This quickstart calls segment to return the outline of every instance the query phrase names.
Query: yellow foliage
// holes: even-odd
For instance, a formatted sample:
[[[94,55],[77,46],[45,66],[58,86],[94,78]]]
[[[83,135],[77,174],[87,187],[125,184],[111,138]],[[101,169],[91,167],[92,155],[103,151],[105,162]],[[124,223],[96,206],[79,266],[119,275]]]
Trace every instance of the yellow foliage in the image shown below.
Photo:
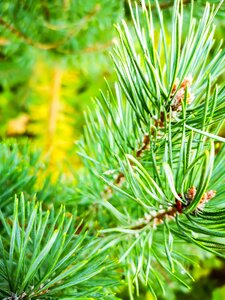
[[[31,120],[29,124],[29,132],[33,133],[37,136],[36,141],[44,150],[44,155],[50,160],[50,170],[55,172],[57,176],[57,170],[64,168],[64,171],[67,172],[65,159],[68,158],[68,154],[74,147],[74,141],[76,136],[72,124],[72,120],[74,113],[73,107],[65,100],[63,88],[68,85],[68,81],[73,83],[77,82],[77,76],[76,72],[73,72],[63,69],[61,65],[53,66],[42,61],[38,61],[38,62],[34,69],[34,73],[31,79],[30,84],[32,95],[34,99],[30,108],[30,116]],[[79,166],[79,158],[74,156],[69,159],[71,160],[73,165]]]

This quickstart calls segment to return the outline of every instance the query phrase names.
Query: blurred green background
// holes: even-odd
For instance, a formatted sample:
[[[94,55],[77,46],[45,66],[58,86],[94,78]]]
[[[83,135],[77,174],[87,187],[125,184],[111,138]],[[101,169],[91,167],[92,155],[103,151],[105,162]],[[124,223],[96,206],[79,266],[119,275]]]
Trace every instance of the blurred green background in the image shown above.
[[[43,178],[48,178],[52,185],[47,194],[42,187],[38,189],[39,196],[43,199],[57,200],[57,194],[69,193],[73,199],[72,185],[77,181],[73,178],[79,175],[79,171],[82,166],[76,151],[76,142],[82,133],[82,127],[84,123],[84,111],[92,107],[92,98],[99,96],[99,89],[106,90],[105,79],[112,85],[116,79],[113,64],[109,54],[112,49],[113,43],[117,38],[114,24],[125,18],[132,27],[127,0],[63,0],[59,1],[37,0],[5,0],[0,2],[0,140],[16,139],[19,144],[28,139],[31,149],[31,153],[39,149],[41,153],[40,167],[31,183],[35,181],[35,185],[43,185]],[[200,267],[194,268],[193,272],[196,279],[189,292],[180,290],[175,286],[170,299],[216,300],[225,299],[225,263],[219,259],[208,255],[203,262],[199,262]],[[216,20],[216,36],[218,40],[224,36],[225,24],[224,5]],[[160,1],[160,5],[164,10],[166,20],[171,18],[171,7],[174,1]],[[71,183],[66,187],[56,187],[56,183],[60,174]],[[16,172],[25,166],[26,161],[20,161],[17,156],[12,156],[14,161],[19,160],[14,164]],[[206,1],[197,1],[194,14],[200,15]],[[153,299],[150,293],[143,290],[143,294],[138,299]],[[189,1],[184,1],[186,14],[190,12]],[[126,290],[121,291],[122,299],[127,299]],[[1,149],[0,159],[5,160],[4,150]],[[26,186],[27,191],[32,188],[32,184]],[[4,195],[4,189],[0,187],[0,192]],[[32,163],[37,166],[36,159]],[[27,161],[32,158],[23,158]],[[17,189],[11,189],[12,193]],[[13,178],[8,185],[12,184]]]
[[[61,169],[67,172],[65,158],[69,158],[70,163],[78,167],[80,163],[75,153],[74,143],[80,136],[84,121],[83,112],[87,106],[91,104],[91,97],[98,95],[100,87],[105,89],[104,78],[111,82],[113,81],[113,65],[108,53],[112,46],[115,33],[113,25],[124,16],[124,2],[119,0],[115,1],[106,0],[96,1],[45,1],[41,0],[31,1],[9,1],[0,2],[0,125],[0,134],[1,138],[15,137],[19,139],[27,137],[38,147],[42,149],[44,155],[48,157],[54,170]]]

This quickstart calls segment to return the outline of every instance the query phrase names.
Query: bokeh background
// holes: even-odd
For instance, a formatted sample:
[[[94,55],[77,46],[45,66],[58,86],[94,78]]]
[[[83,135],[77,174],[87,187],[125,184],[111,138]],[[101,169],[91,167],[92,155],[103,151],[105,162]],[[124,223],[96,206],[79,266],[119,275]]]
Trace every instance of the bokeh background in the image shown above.
[[[108,52],[112,45],[115,32],[113,24],[119,21],[124,15],[124,2],[119,0],[113,1],[108,0],[94,1],[46,1],[42,0],[26,1],[1,1],[0,8],[1,14],[0,25],[0,134],[2,138],[15,137],[19,139],[26,137],[43,150],[43,154],[47,156],[52,166],[57,169],[66,168],[65,158],[69,158],[74,167],[78,167],[80,163],[74,151],[74,142],[79,138],[84,121],[83,112],[91,102],[91,97],[95,97],[98,93],[100,88],[104,88],[104,77],[111,82],[113,75],[113,65],[109,58]]]
[[[15,193],[19,177],[25,192],[31,196],[35,193],[50,206],[52,201],[59,202],[65,196],[71,206],[76,199],[74,188],[82,168],[76,147],[76,143],[81,135],[83,126],[85,121],[84,112],[92,109],[92,102],[99,94],[99,89],[106,90],[105,79],[112,87],[116,79],[113,63],[110,57],[110,52],[117,37],[114,25],[124,18],[132,28],[129,10],[129,6],[127,0],[61,0],[56,1],[40,0],[2,0],[0,4],[0,139],[6,141],[10,147],[0,147],[0,163],[7,158],[11,161],[11,169],[6,181],[4,175],[7,170],[1,167],[0,183],[1,201],[8,201],[9,195]],[[224,261],[207,254],[204,260],[199,262],[200,267],[194,267],[193,273],[197,279],[189,293],[179,290],[175,287],[170,299],[217,300],[225,299],[225,266]],[[225,10],[223,6],[216,20],[216,42],[224,37],[225,27]],[[173,2],[164,0],[160,4],[168,21],[168,33],[170,28],[171,9]],[[201,13],[206,1],[196,1],[195,12],[197,18]],[[151,300],[152,296],[143,289],[143,293],[138,299]],[[190,12],[190,1],[184,0],[186,15]],[[121,292],[123,299],[127,299],[126,286]],[[23,155],[23,150],[29,146],[29,155]],[[16,141],[19,151],[10,148]],[[23,182],[25,177],[30,179]],[[210,1],[216,3],[219,1]]]

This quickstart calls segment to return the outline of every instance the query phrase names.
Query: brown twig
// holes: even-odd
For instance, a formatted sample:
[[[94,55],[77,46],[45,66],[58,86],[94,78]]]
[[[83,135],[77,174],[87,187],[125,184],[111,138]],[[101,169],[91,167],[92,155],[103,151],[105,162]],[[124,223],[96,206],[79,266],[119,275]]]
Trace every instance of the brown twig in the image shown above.
[[[190,187],[185,195],[185,199],[186,204],[185,204],[179,200],[176,199],[174,205],[165,210],[163,209],[162,209],[157,212],[155,211],[147,215],[143,218],[139,224],[135,225],[130,228],[132,230],[138,230],[142,229],[152,222],[153,222],[153,226],[155,229],[158,225],[163,223],[164,219],[174,219],[177,214],[182,214],[194,199],[196,195],[196,188],[193,186],[194,187]],[[210,200],[216,195],[216,191],[212,190],[205,192],[200,200],[196,209],[203,209],[206,203]]]
[[[132,230],[139,230],[145,227],[151,222],[153,221],[153,227],[155,227],[160,224],[164,222],[162,221],[166,218],[172,219],[177,215],[175,214],[179,213],[177,208],[176,205],[174,207],[170,207],[166,210],[159,210],[156,214],[156,211],[154,215],[152,214],[147,215],[140,224],[136,225],[131,227]]]
[[[139,157],[140,157],[143,152],[148,149],[149,149],[150,141],[150,139],[149,134],[145,134],[143,138],[142,145],[136,152],[136,156]]]

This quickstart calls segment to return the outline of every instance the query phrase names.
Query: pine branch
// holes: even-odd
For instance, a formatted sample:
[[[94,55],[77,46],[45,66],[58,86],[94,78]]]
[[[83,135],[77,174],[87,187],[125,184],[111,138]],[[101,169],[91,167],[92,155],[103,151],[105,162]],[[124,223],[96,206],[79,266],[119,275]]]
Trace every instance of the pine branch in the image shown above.
[[[64,206],[55,214],[53,209],[47,212],[43,211],[40,203],[33,201],[25,201],[23,195],[19,199],[15,198],[14,209],[13,216],[4,217],[0,210],[0,220],[3,227],[0,238],[0,279],[0,295],[2,299],[37,299],[58,299],[64,297],[68,299],[87,297],[91,297],[100,298],[107,293],[106,287],[110,286],[115,284],[115,279],[113,274],[112,265],[107,256],[98,254],[86,244],[85,239],[87,234],[83,231],[76,234],[81,224],[75,224],[74,211],[72,214],[66,213]],[[107,268],[107,272],[111,272],[109,276],[105,277]],[[90,255],[90,250],[95,253]]]
[[[32,151],[31,147],[27,141],[16,143],[16,141],[12,139],[7,142],[0,142],[0,174],[1,172],[0,181],[0,207],[4,213],[11,213],[12,209],[12,203],[16,192],[18,194],[23,192],[30,201],[35,195],[44,202],[47,207],[54,198],[55,207],[59,206],[62,202],[62,198],[64,199],[64,203],[73,197],[74,192],[72,190],[69,183],[66,184],[59,178],[55,177],[53,181],[48,171],[48,161],[43,162],[40,158],[41,156],[41,151]]]
[[[8,30],[18,38],[20,39],[27,44],[41,50],[51,50],[56,49],[63,45],[69,40],[75,36],[86,26],[87,26],[88,22],[92,21],[96,14],[99,10],[99,6],[97,4],[95,8],[95,9],[87,14],[87,15],[80,20],[78,24],[74,25],[75,29],[70,30],[64,38],[54,43],[43,43],[33,40],[27,36],[21,31],[11,24],[9,23],[1,17],[0,18],[0,24]],[[53,26],[46,24],[47,28],[55,30],[57,28],[53,28]],[[44,15],[46,12],[47,7],[45,4],[44,8],[45,6]]]
[[[197,247],[224,258],[225,241],[224,222],[224,206],[222,202],[224,190],[220,183],[219,177],[224,167],[221,161],[225,149],[216,159],[214,145],[218,142],[225,142],[218,133],[224,119],[225,107],[224,85],[219,84],[220,75],[224,73],[225,61],[225,52],[219,43],[211,58],[210,53],[214,47],[214,28],[213,21],[222,3],[212,8],[207,4],[202,17],[197,24],[193,16],[193,1],[188,23],[184,16],[183,3],[179,0],[174,2],[170,38],[168,38],[167,30],[159,3],[155,1],[156,17],[152,12],[153,8],[143,6],[141,11],[138,4],[131,12],[135,35],[125,22],[117,28],[120,40],[116,45],[112,55],[118,79],[114,90],[108,89],[108,94],[102,94],[100,100],[96,99],[96,112],[87,114],[83,140],[80,144],[80,152],[88,173],[84,179],[89,178],[88,190],[81,191],[81,202],[89,199],[105,216],[108,210],[109,216],[99,220],[100,231],[104,236],[101,245],[102,249],[115,249],[114,254],[120,256],[120,262],[124,262],[124,273],[128,282],[130,299],[133,299],[133,284],[138,295],[140,282],[148,287],[155,298],[162,293],[165,295],[168,280],[175,280],[186,286],[192,278],[185,266],[191,262],[190,249]],[[114,221],[110,223],[110,215],[114,216]]]
[[[54,49],[65,43],[65,42],[67,39],[62,41],[56,42],[58,43],[48,44],[38,43],[34,41],[15,28],[12,24],[7,23],[3,18],[0,18],[0,24],[10,31],[12,33],[18,38],[20,39],[27,44],[31,46],[33,46],[39,49],[44,50],[49,50]]]

